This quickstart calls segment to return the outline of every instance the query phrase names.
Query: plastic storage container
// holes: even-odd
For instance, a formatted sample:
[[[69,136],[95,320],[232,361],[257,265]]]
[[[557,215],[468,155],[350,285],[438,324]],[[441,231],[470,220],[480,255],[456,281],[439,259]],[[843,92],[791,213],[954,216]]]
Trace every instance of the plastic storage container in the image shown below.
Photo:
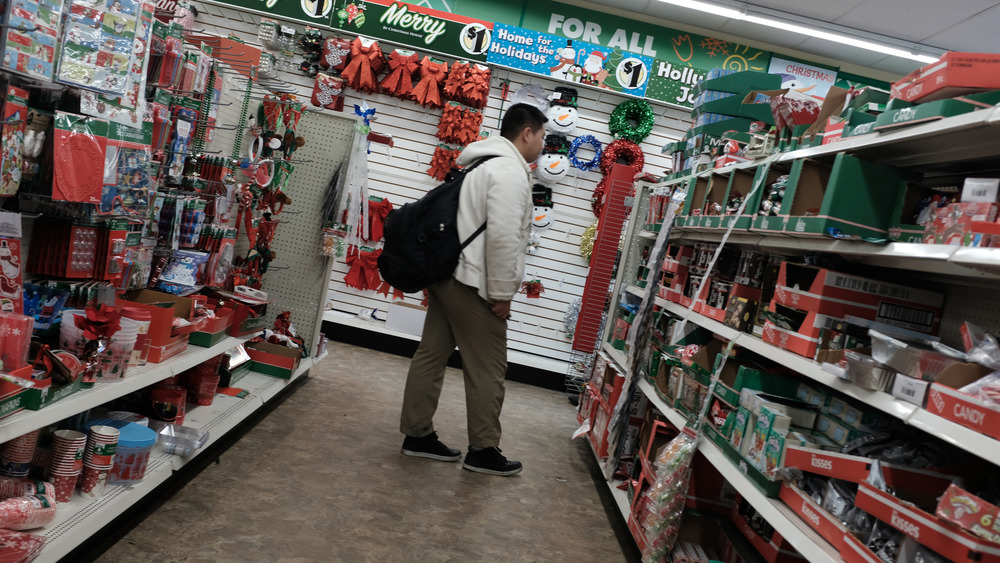
[[[124,307],[121,311],[123,317],[133,320],[138,324],[138,331],[135,345],[128,362],[130,367],[146,364],[149,350],[150,338],[148,333],[152,317],[148,310],[137,307]]]
[[[94,421],[89,421],[86,426],[105,425],[119,428],[120,433],[117,450],[114,460],[114,464],[108,477],[108,485],[133,485],[143,480],[151,451],[156,442],[157,434],[154,430],[126,421],[110,419],[101,419]]]
[[[846,363],[846,374],[849,380],[863,388],[880,391],[890,391],[893,383],[895,372],[887,366],[883,365],[871,357],[852,350],[844,350],[844,356]]]
[[[158,431],[158,440],[165,454],[187,456],[191,455],[206,444],[209,438],[209,432],[203,431],[189,427],[157,421],[151,421],[151,428]]]

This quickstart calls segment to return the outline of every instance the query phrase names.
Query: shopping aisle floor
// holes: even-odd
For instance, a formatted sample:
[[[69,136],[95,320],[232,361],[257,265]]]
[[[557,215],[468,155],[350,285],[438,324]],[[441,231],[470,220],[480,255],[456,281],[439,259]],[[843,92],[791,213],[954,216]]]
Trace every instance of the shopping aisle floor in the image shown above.
[[[306,382],[227,451],[100,557],[100,562],[409,562],[441,561],[482,562],[614,562],[633,557],[623,554],[591,474],[592,454],[583,440],[569,440],[576,425],[573,407],[560,392],[508,381],[502,420],[504,433],[501,446],[507,456],[524,462],[525,470],[515,477],[495,477],[462,470],[461,465],[401,456],[398,418],[408,358],[332,342],[328,358],[313,367]],[[444,443],[466,450],[465,407],[461,371],[449,368],[435,425]]]

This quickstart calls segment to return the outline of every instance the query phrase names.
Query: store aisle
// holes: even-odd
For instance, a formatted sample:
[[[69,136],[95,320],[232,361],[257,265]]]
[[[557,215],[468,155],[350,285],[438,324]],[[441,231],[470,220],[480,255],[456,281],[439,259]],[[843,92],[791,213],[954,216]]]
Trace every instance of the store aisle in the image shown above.
[[[328,358],[312,369],[308,380],[229,450],[97,560],[106,563],[149,561],[170,562],[260,562],[589,561],[612,562],[625,560],[591,476],[587,456],[592,456],[586,443],[568,439],[576,425],[573,410],[562,393],[508,381],[503,417],[503,453],[524,463],[526,469],[516,477],[495,477],[462,470],[460,464],[409,458],[399,453],[402,438],[396,427],[408,359],[332,342]],[[460,371],[449,369],[436,422],[437,431],[445,443],[466,451],[464,396]]]

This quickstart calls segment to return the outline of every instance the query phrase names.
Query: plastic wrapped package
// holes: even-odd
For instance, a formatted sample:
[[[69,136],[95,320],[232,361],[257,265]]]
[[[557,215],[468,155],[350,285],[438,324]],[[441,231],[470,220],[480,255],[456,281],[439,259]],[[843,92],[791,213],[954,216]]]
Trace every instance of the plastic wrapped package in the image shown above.
[[[647,493],[649,511],[642,524],[646,534],[646,547],[643,553],[643,562],[652,563],[664,560],[670,552],[677,539],[687,494],[692,460],[696,451],[696,435],[690,429],[686,429],[659,452],[656,462],[656,480]]]
[[[6,499],[0,502],[0,528],[11,530],[27,530],[45,526],[53,520],[56,513],[56,502],[53,496],[45,495],[33,495]]]

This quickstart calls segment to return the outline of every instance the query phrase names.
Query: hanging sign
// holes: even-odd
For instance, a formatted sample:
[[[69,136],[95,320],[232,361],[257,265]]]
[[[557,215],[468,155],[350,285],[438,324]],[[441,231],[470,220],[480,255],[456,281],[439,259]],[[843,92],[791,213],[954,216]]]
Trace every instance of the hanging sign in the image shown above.
[[[421,51],[431,51],[465,60],[486,61],[492,38],[493,23],[400,1],[380,0],[329,0],[335,2],[332,14],[331,26],[351,33],[412,47]]]
[[[824,100],[830,88],[835,84],[837,77],[837,70],[805,63],[798,61],[785,59],[774,56],[771,60],[768,72],[782,76],[782,88],[793,89],[819,100]]]
[[[652,66],[644,97],[689,107],[694,104],[693,86],[707,75],[709,70],[719,67],[737,71],[752,70],[767,72],[771,53],[736,43],[654,25],[641,21],[577,7],[551,0],[534,0],[523,4],[525,8],[520,26],[530,29],[536,29],[568,39],[585,42],[606,48],[633,52],[655,60]]]
[[[565,81],[589,85],[639,97],[644,96],[653,61],[650,57],[618,49],[567,39],[553,35],[496,22],[493,29],[493,37],[487,62],[554,78]]]

